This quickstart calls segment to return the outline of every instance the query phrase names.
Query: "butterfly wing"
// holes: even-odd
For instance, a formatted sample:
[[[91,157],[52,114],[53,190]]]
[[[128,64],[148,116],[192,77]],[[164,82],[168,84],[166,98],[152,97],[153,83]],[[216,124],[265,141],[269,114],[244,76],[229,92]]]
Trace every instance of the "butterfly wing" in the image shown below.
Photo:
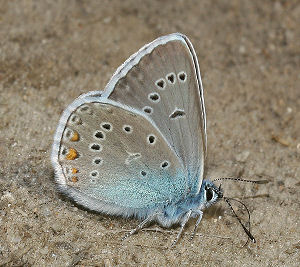
[[[196,56],[191,44],[185,36],[178,34],[173,34],[158,39],[142,48],[139,52],[129,58],[115,73],[104,92],[97,91],[81,96],[68,107],[62,116],[56,133],[52,151],[52,160],[56,173],[56,180],[61,190],[81,204],[91,209],[109,213],[110,214],[135,215],[146,218],[148,212],[156,207],[172,202],[176,203],[188,193],[197,193],[201,185],[206,147],[206,137],[205,114],[201,81]]]
[[[110,99],[123,104],[140,111],[154,123],[183,164],[186,173],[187,185],[186,192],[198,193],[202,182],[204,161],[206,152],[206,123],[202,84],[196,54],[189,40],[184,35],[178,34],[173,34],[164,36],[145,46],[137,53],[130,57],[116,72],[107,86],[104,94]]]
[[[182,164],[161,133],[147,117],[137,111],[100,96],[100,92],[86,94],[80,97],[66,109],[60,121],[55,137],[52,155],[52,160],[56,173],[56,180],[61,190],[70,196],[76,201],[86,207],[111,214],[131,215],[135,214],[144,218],[150,210],[165,204],[169,201],[178,201],[184,193],[186,186],[186,181]]]

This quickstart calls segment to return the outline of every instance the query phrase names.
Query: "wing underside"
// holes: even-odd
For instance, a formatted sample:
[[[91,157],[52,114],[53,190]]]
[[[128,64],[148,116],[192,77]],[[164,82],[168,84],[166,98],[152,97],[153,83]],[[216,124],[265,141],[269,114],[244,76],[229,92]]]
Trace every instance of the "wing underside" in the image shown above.
[[[147,216],[147,212],[166,203],[179,201],[188,193],[197,194],[201,186],[206,148],[206,126],[202,84],[196,56],[191,44],[187,38],[180,34],[172,34],[158,39],[144,47],[131,57],[116,71],[104,92],[94,91],[80,97],[67,108],[60,121],[55,137],[52,153],[52,160],[56,173],[56,180],[62,190],[80,204],[92,209],[112,214]]]
[[[90,102],[79,105],[69,116],[62,133],[58,155],[57,169],[60,173],[58,182],[63,190],[76,192],[83,196],[78,200],[89,198],[108,205],[134,209],[153,208],[160,204],[164,204],[170,201],[179,200],[184,193],[187,186],[181,163],[177,156],[168,146],[167,142],[161,134],[148,119],[125,107],[116,106],[113,102],[107,103],[100,102],[92,97]]]
[[[178,34],[173,34],[158,39],[149,45],[144,47],[135,55],[130,58],[115,74],[105,90],[109,92],[108,98],[136,109],[143,113],[152,120],[180,159],[184,165],[189,185],[189,191],[197,193],[201,186],[206,148],[206,129],[205,112],[202,87],[198,63],[195,53],[191,44],[185,36]]]

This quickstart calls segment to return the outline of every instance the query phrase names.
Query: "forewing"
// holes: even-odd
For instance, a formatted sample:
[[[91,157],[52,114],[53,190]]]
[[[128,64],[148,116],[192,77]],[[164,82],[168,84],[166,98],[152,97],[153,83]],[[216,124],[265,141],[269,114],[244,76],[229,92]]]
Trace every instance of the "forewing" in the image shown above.
[[[177,201],[184,194],[186,187],[182,164],[174,152],[169,147],[165,139],[160,132],[146,117],[116,103],[96,97],[83,97],[73,103],[66,112],[61,121],[56,136],[52,158],[56,172],[56,179],[61,189],[81,204],[91,209],[117,214],[131,213],[135,210],[146,209],[148,210],[171,201]]]
[[[191,44],[187,38],[180,34],[173,34],[158,39],[142,48],[138,53],[129,58],[117,71],[106,88],[106,93],[109,99],[119,102],[138,110],[143,113],[154,122],[160,132],[166,139],[169,145],[175,152],[182,162],[185,168],[188,186],[187,192],[198,193],[202,181],[204,160],[206,151],[206,130],[205,113],[202,87],[198,63],[195,53]]]

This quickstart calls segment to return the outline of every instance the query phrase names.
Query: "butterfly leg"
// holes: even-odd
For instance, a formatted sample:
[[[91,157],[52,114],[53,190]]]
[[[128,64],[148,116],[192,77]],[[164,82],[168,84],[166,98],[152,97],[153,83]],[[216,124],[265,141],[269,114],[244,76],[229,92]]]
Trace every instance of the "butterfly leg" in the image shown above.
[[[145,220],[140,223],[135,229],[133,229],[122,238],[122,241],[126,239],[128,237],[136,233],[143,228],[144,228],[145,225],[149,222],[154,219],[154,217],[158,214],[155,214],[148,216]]]
[[[196,222],[194,229],[190,238],[191,241],[194,237],[196,232],[196,230],[202,219],[203,213],[202,211],[197,211],[200,213],[198,214],[199,216]]]
[[[184,216],[182,219],[180,225],[181,223],[181,227],[178,233],[176,238],[173,242],[171,246],[171,247],[175,246],[179,239],[182,233],[186,223],[187,223],[192,213],[192,210],[189,210]]]

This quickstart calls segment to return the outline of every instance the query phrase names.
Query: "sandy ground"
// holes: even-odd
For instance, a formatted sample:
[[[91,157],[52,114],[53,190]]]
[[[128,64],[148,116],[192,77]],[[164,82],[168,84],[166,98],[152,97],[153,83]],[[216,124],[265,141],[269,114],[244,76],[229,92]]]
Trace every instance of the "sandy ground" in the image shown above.
[[[299,266],[300,254],[300,76],[300,5],[299,1],[114,1],[0,1],[0,240],[0,266],[7,266],[246,266]],[[122,242],[125,231],[138,225],[136,220],[112,217],[87,211],[58,193],[54,181],[54,175],[49,156],[53,137],[59,118],[64,108],[82,93],[103,88],[116,68],[129,56],[146,43],[162,35],[181,31],[191,39],[199,58],[205,92],[208,124],[208,158],[206,164],[206,177],[238,177],[269,180],[270,184],[257,186],[237,183],[224,183],[226,197],[234,197],[243,201],[251,212],[252,232],[258,243],[243,246],[247,238],[225,204],[221,202],[204,217],[195,240],[188,241],[195,221],[191,220],[181,240],[175,248],[168,249],[179,228],[156,231],[144,231]]]

